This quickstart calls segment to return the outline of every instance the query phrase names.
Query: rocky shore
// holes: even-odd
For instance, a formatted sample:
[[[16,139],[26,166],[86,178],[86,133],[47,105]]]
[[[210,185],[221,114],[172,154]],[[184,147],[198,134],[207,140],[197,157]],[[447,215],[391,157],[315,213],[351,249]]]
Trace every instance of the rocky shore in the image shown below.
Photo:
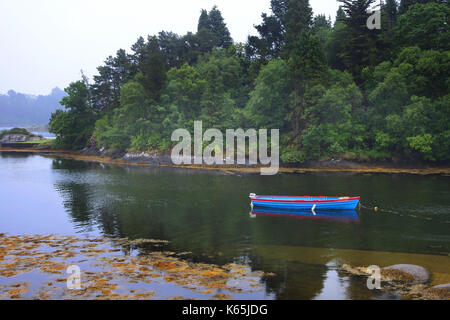
[[[61,158],[66,158],[78,160],[121,165],[156,166],[173,166],[191,169],[219,171],[225,171],[232,174],[260,174],[260,166],[248,165],[200,165],[196,164],[188,165],[181,165],[177,166],[173,164],[169,153],[162,154],[153,152],[121,152],[113,153],[100,149],[85,149],[77,151],[56,149],[49,148],[48,146],[37,146],[39,147],[22,148],[0,147],[0,152],[12,152],[35,153],[50,156],[57,156]],[[365,163],[340,159],[333,159],[324,161],[310,161],[296,166],[280,164],[279,173],[286,173],[298,174],[320,172],[337,172],[360,173],[387,173],[429,175],[441,175],[450,176],[450,166],[429,166],[421,164]]]
[[[430,272],[421,266],[408,264],[396,264],[398,265],[387,266],[381,269],[380,279],[381,281],[379,290],[398,295],[407,299],[428,300],[450,300],[450,283],[435,285],[430,285],[430,281],[433,276]],[[373,277],[373,269],[364,266],[360,267],[356,267],[345,264],[341,266],[341,271],[347,273],[351,276]]]

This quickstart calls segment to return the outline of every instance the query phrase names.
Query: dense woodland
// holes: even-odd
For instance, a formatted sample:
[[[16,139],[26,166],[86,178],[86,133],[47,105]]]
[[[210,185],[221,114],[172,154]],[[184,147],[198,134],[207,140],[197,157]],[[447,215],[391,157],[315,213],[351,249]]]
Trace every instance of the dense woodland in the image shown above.
[[[66,108],[53,113],[50,122],[50,130],[57,135],[56,144],[60,147],[79,149],[86,147],[104,148],[112,152],[132,150],[167,152],[173,144],[170,140],[173,129],[182,128],[193,130],[193,120],[203,120],[203,129],[278,128],[281,134],[281,162],[298,163],[313,159],[341,158],[363,160],[392,160],[446,161],[450,159],[450,66],[449,7],[446,0],[385,0],[381,8],[381,30],[367,28],[368,8],[376,4],[374,0],[339,0],[341,6],[334,19],[313,13],[308,0],[271,0],[271,13],[262,13],[262,24],[255,26],[259,36],[249,36],[246,43],[234,43],[221,13],[217,7],[201,11],[197,32],[180,35],[164,31],[152,36],[137,39],[130,52],[120,49],[115,56],[109,56],[91,81],[85,77],[66,88],[67,95],[60,103]]]

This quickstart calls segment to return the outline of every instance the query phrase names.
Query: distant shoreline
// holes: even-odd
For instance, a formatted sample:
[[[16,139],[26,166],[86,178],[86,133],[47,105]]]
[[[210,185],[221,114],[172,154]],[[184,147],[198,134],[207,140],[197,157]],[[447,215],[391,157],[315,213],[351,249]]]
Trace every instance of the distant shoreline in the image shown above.
[[[56,156],[60,158],[117,165],[127,166],[156,167],[154,166],[167,167],[182,168],[198,170],[219,171],[231,174],[260,174],[260,167],[256,166],[238,166],[224,165],[220,166],[214,165],[174,165],[169,161],[170,157],[162,155],[154,155],[151,160],[147,160],[140,159],[132,160],[124,159],[124,157],[116,157],[104,155],[85,154],[79,151],[75,151],[59,149],[16,148],[0,147],[0,152],[32,153],[47,156]],[[302,167],[298,166],[294,167],[281,166],[278,173],[293,174],[316,173],[337,173],[342,172],[368,174],[375,173],[429,175],[437,175],[450,176],[450,167],[446,166],[403,167],[399,166],[393,167],[374,164],[364,164],[348,161],[343,161],[337,160],[333,162],[331,161],[316,162],[307,166]]]

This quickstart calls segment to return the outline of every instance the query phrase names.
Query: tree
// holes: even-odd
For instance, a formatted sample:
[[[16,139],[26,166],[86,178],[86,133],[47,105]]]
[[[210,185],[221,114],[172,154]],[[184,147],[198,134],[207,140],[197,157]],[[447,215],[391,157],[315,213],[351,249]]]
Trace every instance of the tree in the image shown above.
[[[202,109],[201,114],[201,119],[205,122],[205,126],[228,129],[231,124],[234,108],[238,107],[236,103],[242,90],[244,80],[242,66],[239,60],[235,55],[231,55],[225,51],[216,49],[211,53],[203,57],[196,67],[205,84],[201,99],[200,105]]]
[[[200,106],[202,94],[206,85],[206,81],[201,78],[201,75],[196,68],[190,66],[186,63],[180,69],[172,68],[168,73],[168,80],[167,93],[170,99],[170,103],[176,104],[178,110],[182,113],[184,122],[197,120],[201,111]]]
[[[382,37],[387,46],[384,50],[390,51],[392,47],[393,35],[393,30],[396,24],[397,20],[398,13],[398,9],[396,0],[386,0],[386,3],[382,5],[381,9],[382,19],[381,23],[382,31],[381,37]]]
[[[344,44],[344,49],[340,56],[347,70],[351,71],[358,85],[362,83],[361,73],[364,67],[377,65],[381,60],[381,56],[380,49],[383,45],[379,36],[379,32],[375,29],[371,30],[367,28],[367,22],[370,15],[369,9],[375,0],[337,0],[343,4],[343,9],[346,14],[345,22],[348,28],[347,39]]]
[[[312,24],[312,8],[311,8],[308,0],[290,0],[288,3],[285,17],[286,35],[286,47],[288,54],[295,47],[295,43],[302,37],[305,32],[309,32],[311,28]]]
[[[130,80],[136,73],[136,68],[131,57],[122,48],[116,52],[116,57],[109,56],[105,61],[104,65],[97,68],[99,74],[94,76],[94,83],[91,88],[90,87],[93,97],[93,107],[96,112],[101,112],[113,109],[119,107],[120,90],[123,84]]]
[[[142,60],[138,67],[140,73],[137,77],[137,79],[142,85],[145,89],[148,94],[152,99],[156,101],[158,100],[165,85],[166,77],[166,67],[163,55],[160,49],[159,42],[156,36],[152,36],[154,37],[149,37],[148,42],[146,46],[146,50]]]
[[[299,135],[304,127],[304,123],[302,120],[302,115],[304,111],[304,104],[305,92],[308,87],[312,86],[319,81],[325,69],[326,60],[324,55],[322,46],[317,36],[311,34],[311,32],[304,31],[296,41],[290,45],[290,53],[287,61],[288,65],[290,78],[294,85],[294,99],[292,109],[290,115],[290,119],[292,127],[292,135],[295,136]]]
[[[61,104],[65,107],[66,111],[58,110],[52,114],[49,125],[49,130],[56,135],[56,145],[61,147],[73,149],[80,149],[86,146],[87,143],[92,135],[95,121],[95,117],[93,111],[90,107],[89,95],[89,91],[83,81],[78,81],[70,84],[65,90],[68,95],[61,100]]]
[[[232,44],[232,40],[228,29],[225,23],[221,13],[215,5],[209,13],[209,17],[211,28],[211,30],[217,39],[217,47],[222,48],[229,48]]]
[[[209,16],[207,10],[203,9],[202,8],[201,13],[199,19],[197,31],[200,31],[201,29],[205,29],[209,30],[210,28],[210,21]]]
[[[449,23],[450,9],[447,4],[428,3],[426,4],[416,4],[410,7],[406,13],[399,16],[397,24],[394,30],[394,42],[396,45],[397,51],[401,48],[408,46],[419,46],[421,49],[450,50],[450,31]]]
[[[324,45],[328,63],[330,67],[341,70],[346,70],[346,65],[344,59],[345,55],[345,51],[346,41],[348,40],[349,32],[348,28],[345,22],[346,16],[344,10],[339,6],[336,16],[334,28],[331,30],[328,36]]]
[[[169,69],[175,67],[180,67],[186,62],[186,58],[184,55],[184,44],[180,36],[172,32],[161,31],[158,35],[158,42],[160,46],[160,49],[164,57],[166,64],[166,68]]]
[[[209,47],[209,51],[214,47],[216,47],[224,49],[229,48],[232,44],[232,40],[228,29],[225,23],[221,13],[215,5],[207,14],[206,10],[202,10],[201,13],[198,24],[198,28],[197,35],[200,41],[207,39],[213,44]]]
[[[314,17],[312,25],[312,33],[318,37],[321,42],[323,46],[325,46],[329,38],[332,31],[332,27],[331,19],[327,19],[324,15],[318,15]]]
[[[249,36],[246,47],[247,55],[252,59],[270,60],[279,57],[285,43],[285,18],[289,0],[271,0],[271,8],[272,14],[268,16],[265,12],[261,16],[263,20],[262,24],[254,26],[259,33],[259,37],[253,36]]]
[[[286,123],[286,115],[289,109],[291,88],[291,84],[288,79],[288,67],[286,62],[281,59],[275,59],[270,61],[267,65],[262,68],[255,82],[255,88],[250,94],[250,98],[245,110],[246,114],[250,121],[252,127],[261,128],[274,128],[283,129]]]
[[[448,0],[400,0],[399,10],[399,14],[402,14],[407,13],[410,7],[414,6],[416,4],[439,3],[437,4],[447,4]]]

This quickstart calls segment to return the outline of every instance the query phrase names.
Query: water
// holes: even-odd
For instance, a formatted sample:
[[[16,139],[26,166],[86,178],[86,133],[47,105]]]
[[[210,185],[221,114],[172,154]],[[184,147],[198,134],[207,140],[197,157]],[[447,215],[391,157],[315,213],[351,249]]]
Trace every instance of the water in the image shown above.
[[[383,266],[400,263],[412,263],[421,264],[439,277],[439,281],[450,281],[450,177],[376,174],[313,174],[268,176],[250,175],[242,176],[174,168],[122,167],[24,154],[4,153],[0,154],[0,231],[12,234],[41,234],[78,235],[159,239],[170,240],[170,250],[178,252],[190,251],[195,261],[222,264],[234,262],[248,265],[255,270],[276,273],[275,277],[265,279],[266,296],[278,299],[342,299],[397,298],[368,290],[363,279],[348,277],[336,269],[339,264],[367,265],[372,264]],[[249,193],[289,195],[361,196],[363,206],[371,207],[378,206],[382,211],[363,209],[348,218],[319,219],[313,216],[254,215],[250,213]]]

